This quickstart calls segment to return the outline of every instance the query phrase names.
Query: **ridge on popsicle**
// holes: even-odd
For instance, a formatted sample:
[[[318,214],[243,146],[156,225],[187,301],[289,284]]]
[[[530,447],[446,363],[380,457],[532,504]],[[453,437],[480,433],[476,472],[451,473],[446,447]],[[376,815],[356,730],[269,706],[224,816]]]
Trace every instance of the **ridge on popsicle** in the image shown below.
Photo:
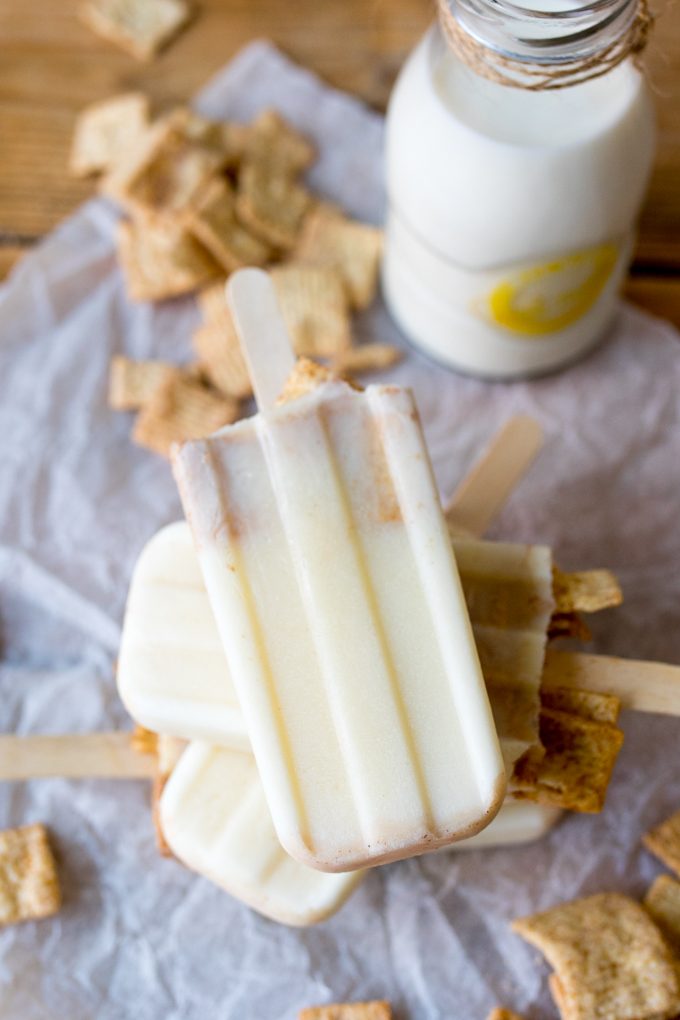
[[[406,857],[453,843],[482,829],[495,816],[505,793],[505,773],[461,587],[412,394],[396,387],[372,386],[362,393],[335,379],[282,406],[275,403],[295,362],[268,275],[245,269],[230,277],[228,291],[260,411],[256,416],[175,450],[173,464],[207,589],[277,834],[284,848],[299,861],[324,871],[345,871]]]

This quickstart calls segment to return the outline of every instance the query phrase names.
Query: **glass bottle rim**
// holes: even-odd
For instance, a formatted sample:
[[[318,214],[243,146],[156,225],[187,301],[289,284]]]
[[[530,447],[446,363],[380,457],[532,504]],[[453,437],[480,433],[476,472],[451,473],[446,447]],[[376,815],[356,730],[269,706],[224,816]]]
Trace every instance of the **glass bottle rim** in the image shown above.
[[[530,0],[523,0],[519,3],[514,0],[449,0],[450,11],[461,26],[474,40],[508,60],[553,65],[591,58],[611,45],[630,27],[637,12],[638,0],[590,0],[584,3],[577,0],[544,0],[531,5]]]

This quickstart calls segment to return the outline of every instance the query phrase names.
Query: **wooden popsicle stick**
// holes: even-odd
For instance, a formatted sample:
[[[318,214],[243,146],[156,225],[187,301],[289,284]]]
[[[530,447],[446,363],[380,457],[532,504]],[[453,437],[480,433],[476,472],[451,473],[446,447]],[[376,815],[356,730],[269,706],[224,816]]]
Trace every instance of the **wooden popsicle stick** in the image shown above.
[[[51,777],[76,778],[107,778],[130,779],[153,777],[155,769],[155,755],[143,754],[133,749],[129,732],[93,733],[52,736],[44,735],[30,735],[26,736],[8,735],[0,736],[0,780],[22,780]]]
[[[517,416],[509,419],[468,474],[458,486],[445,507],[445,515],[450,526],[476,537],[482,537],[514,488],[528,470],[543,445],[543,432],[538,422],[527,416]]]
[[[274,406],[295,364],[295,358],[286,326],[281,313],[273,284],[268,274],[261,269],[249,268],[240,270],[231,275],[226,285],[227,300],[230,306],[259,409],[264,410]]]
[[[615,695],[620,699],[622,708],[643,712],[680,716],[680,666],[644,661],[629,660],[615,657],[560,651],[548,648],[541,682],[544,687],[568,687]]]

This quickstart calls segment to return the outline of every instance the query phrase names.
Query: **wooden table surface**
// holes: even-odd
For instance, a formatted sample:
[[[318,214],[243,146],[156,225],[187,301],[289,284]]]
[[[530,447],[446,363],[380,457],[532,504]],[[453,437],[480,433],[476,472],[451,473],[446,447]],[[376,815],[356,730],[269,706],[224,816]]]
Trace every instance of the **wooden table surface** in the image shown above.
[[[193,25],[162,56],[143,64],[100,39],[78,21],[76,14],[79,0],[0,0],[0,279],[20,256],[93,192],[92,183],[70,179],[66,171],[72,128],[77,112],[88,103],[131,88],[146,91],[157,109],[186,101],[249,40],[268,36],[293,58],[334,83],[382,110],[399,66],[432,17],[433,0],[297,0],[293,5],[276,0],[198,0],[200,11]],[[680,324],[680,10],[673,0],[656,0],[657,22],[646,61],[657,105],[659,144],[655,169],[642,219],[635,263],[628,287],[629,296],[647,308]]]

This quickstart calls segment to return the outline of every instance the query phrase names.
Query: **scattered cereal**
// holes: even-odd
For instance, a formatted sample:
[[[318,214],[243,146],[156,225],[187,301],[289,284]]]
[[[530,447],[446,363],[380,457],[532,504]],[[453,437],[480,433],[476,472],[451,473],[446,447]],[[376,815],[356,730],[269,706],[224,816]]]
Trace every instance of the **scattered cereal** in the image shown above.
[[[257,235],[274,247],[290,250],[295,244],[305,215],[312,201],[310,193],[287,174],[281,172],[280,166],[262,161],[247,161],[242,168],[239,176],[236,209],[239,219]]]
[[[101,102],[90,104],[81,111],[77,118],[71,152],[70,163],[71,172],[78,177],[109,171],[120,158],[121,153],[137,145],[149,125],[149,101],[142,93],[132,92],[113,97]]]
[[[118,250],[130,297],[137,301],[161,300],[191,292],[222,273],[220,268],[213,258],[187,230],[181,222],[166,217],[161,219],[146,218],[142,220],[122,221],[118,228]]]
[[[556,604],[556,613],[583,612],[595,612],[620,605],[624,599],[617,579],[611,571],[603,569],[571,573],[563,573],[557,568],[553,569],[553,588]]]
[[[42,918],[55,914],[61,906],[61,897],[55,861],[50,848],[46,829],[42,824],[38,823],[0,832],[0,924],[8,925],[27,920]]]
[[[566,688],[554,687],[541,690],[541,704],[547,708],[576,715],[596,722],[613,725],[617,722],[621,706],[618,696],[573,688]]]
[[[543,953],[555,971],[550,981],[551,991],[564,1020],[647,1020],[674,1017],[680,1009],[680,978],[670,952],[657,928],[640,904],[619,893],[603,893],[558,906],[548,911],[515,921],[512,926],[514,930]]]
[[[541,757],[529,750],[515,764],[512,779],[513,794],[516,798],[535,801],[585,813],[593,813],[602,810],[614,765],[623,741],[623,733],[614,726],[563,711],[542,707],[540,714],[540,738],[546,753]]]
[[[680,959],[680,882],[666,875],[660,875],[654,882],[648,891],[643,902],[644,907],[662,932],[675,955]]]
[[[299,1011],[299,1020],[391,1020],[392,1012],[389,1003],[385,1001],[364,1002],[337,1004],[307,1008]]]
[[[319,203],[306,217],[293,255],[297,259],[314,263],[333,265],[340,273],[346,285],[352,306],[359,309],[367,308],[376,294],[379,262],[382,246],[382,230],[347,218],[336,208]]]
[[[286,175],[295,176],[309,167],[316,158],[316,149],[306,136],[296,130],[275,109],[266,109],[253,120],[247,148],[247,154],[250,161],[259,162],[278,167]]]
[[[331,267],[316,266],[294,263],[274,267],[270,272],[276,291],[279,304],[297,354],[315,357],[334,357],[351,346],[350,317],[346,291],[342,279],[337,271]]]
[[[238,221],[235,211],[235,197],[233,188],[225,177],[216,177],[211,179],[186,212],[186,222],[189,229],[228,273],[242,267],[264,265],[273,254],[270,246],[252,234]]]
[[[144,406],[160,383],[179,370],[173,364],[160,361],[135,361],[123,356],[115,356],[111,361],[109,380],[109,407],[118,410],[137,410]]]
[[[339,378],[332,370],[306,358],[302,357],[297,360],[292,371],[287,380],[277,402],[279,404],[284,404],[310,393],[323,383]]]
[[[333,367],[339,374],[358,374],[386,369],[401,360],[404,353],[390,344],[380,343],[369,343],[358,346],[348,347],[337,354],[332,360]]]
[[[186,109],[179,108],[153,124],[141,139],[115,166],[112,172],[102,180],[101,189],[104,194],[117,200],[130,210],[145,213],[165,214],[179,212],[185,209],[218,170],[223,166],[227,156],[219,137],[213,137],[206,127],[206,123]]]
[[[646,848],[657,857],[668,867],[680,876],[680,809],[666,820],[646,834],[643,838],[643,842]]]
[[[195,380],[185,378],[180,375],[171,377],[160,385],[137,417],[132,436],[135,442],[165,456],[169,456],[172,445],[191,439],[203,438],[225,425],[234,422],[238,415],[238,403],[224,396],[215,394]]]
[[[152,58],[163,48],[185,27],[192,15],[192,10],[185,0],[87,0],[80,9],[79,16],[95,33],[117,45],[139,59],[144,60]]]

